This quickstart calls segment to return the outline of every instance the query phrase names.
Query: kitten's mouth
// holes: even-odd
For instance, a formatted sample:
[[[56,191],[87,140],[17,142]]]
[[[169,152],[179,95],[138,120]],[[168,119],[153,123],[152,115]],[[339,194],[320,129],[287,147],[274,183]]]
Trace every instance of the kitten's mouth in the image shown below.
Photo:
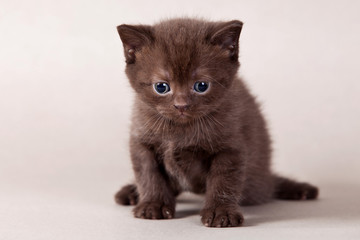
[[[184,111],[179,111],[165,112],[161,112],[160,110],[160,114],[164,116],[166,118],[170,120],[175,123],[184,124],[189,122],[193,120],[193,116],[191,113]]]
[[[188,114],[184,112],[179,112],[179,114],[177,116],[176,121],[178,121],[182,123],[184,123],[190,120],[191,116]]]

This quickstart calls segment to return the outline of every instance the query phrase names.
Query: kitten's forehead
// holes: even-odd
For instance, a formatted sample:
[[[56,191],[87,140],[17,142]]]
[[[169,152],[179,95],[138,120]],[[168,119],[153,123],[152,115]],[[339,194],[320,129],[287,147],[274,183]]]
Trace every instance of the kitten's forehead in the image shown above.
[[[162,54],[161,55],[163,60],[164,70],[169,72],[171,76],[179,81],[185,81],[193,75],[199,62],[199,53],[204,46],[203,44],[205,39],[209,23],[198,21],[191,21],[183,19],[165,22],[154,26],[155,32],[155,36],[157,47]]]
[[[173,77],[173,75],[172,71],[162,66],[157,66],[159,67],[156,67],[150,79],[153,84],[158,82],[161,81],[172,82],[176,82],[179,80],[175,77]],[[190,76],[188,78],[189,81],[194,81],[192,80],[196,79],[201,76],[207,76],[208,74],[207,68],[197,67],[193,70],[190,72]],[[183,80],[182,83],[185,83]]]
[[[214,25],[210,22],[207,22],[199,20],[189,19],[175,19],[167,21],[161,22],[154,26],[155,34],[157,38],[163,38],[168,41],[170,41],[174,44],[181,44],[191,42],[195,40],[199,42],[199,39],[204,37],[207,33],[209,28]]]

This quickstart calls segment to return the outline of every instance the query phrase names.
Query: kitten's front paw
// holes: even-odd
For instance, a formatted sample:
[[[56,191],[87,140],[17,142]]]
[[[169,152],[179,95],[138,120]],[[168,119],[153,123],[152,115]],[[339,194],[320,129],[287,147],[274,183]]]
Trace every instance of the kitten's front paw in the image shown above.
[[[114,197],[116,202],[117,203],[121,205],[136,205],[138,201],[138,194],[136,185],[130,184],[125,186],[122,189],[116,193]]]
[[[237,206],[232,208],[230,207],[219,206],[221,207],[207,208],[203,209],[200,214],[201,216],[201,220],[204,225],[208,227],[235,227],[239,226],[243,223],[244,219],[240,211],[239,211]]]
[[[151,219],[170,219],[174,217],[175,210],[175,206],[166,205],[160,202],[141,202],[134,208],[133,213],[134,211],[134,216],[138,218]]]

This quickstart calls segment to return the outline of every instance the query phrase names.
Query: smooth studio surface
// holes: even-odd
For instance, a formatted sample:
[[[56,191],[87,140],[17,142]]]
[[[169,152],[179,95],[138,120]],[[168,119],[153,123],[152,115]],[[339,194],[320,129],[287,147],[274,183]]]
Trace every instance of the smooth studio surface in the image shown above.
[[[1,1],[0,14],[0,239],[234,239],[360,239],[360,209],[358,201],[360,194],[360,150],[359,146],[360,124],[360,74],[359,70],[360,42],[359,1],[319,1],[314,2],[294,1],[139,1],[135,3],[128,1],[6,1]],[[320,187],[319,201],[298,202],[276,201],[260,206],[243,208],[245,227],[228,229],[212,229],[202,226],[198,213],[202,205],[202,197],[186,194],[179,197],[175,219],[158,221],[134,219],[130,207],[117,206],[113,200],[113,195],[121,186],[130,182],[133,178],[128,151],[130,116],[133,93],[125,76],[123,50],[115,27],[120,24],[154,23],[160,19],[176,16],[198,16],[213,20],[239,19],[245,23],[240,38],[240,72],[263,107],[274,141],[273,167],[276,172],[301,180],[308,181]]]

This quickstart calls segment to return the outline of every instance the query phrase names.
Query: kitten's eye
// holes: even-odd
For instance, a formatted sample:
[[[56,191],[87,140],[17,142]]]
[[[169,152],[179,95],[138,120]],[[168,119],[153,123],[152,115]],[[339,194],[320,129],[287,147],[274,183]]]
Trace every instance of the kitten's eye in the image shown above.
[[[208,89],[209,85],[207,82],[196,82],[194,85],[194,90],[197,92],[202,93],[206,91]]]
[[[162,94],[164,94],[170,91],[170,87],[167,83],[161,82],[157,83],[154,84],[154,89],[155,89],[157,93]]]

